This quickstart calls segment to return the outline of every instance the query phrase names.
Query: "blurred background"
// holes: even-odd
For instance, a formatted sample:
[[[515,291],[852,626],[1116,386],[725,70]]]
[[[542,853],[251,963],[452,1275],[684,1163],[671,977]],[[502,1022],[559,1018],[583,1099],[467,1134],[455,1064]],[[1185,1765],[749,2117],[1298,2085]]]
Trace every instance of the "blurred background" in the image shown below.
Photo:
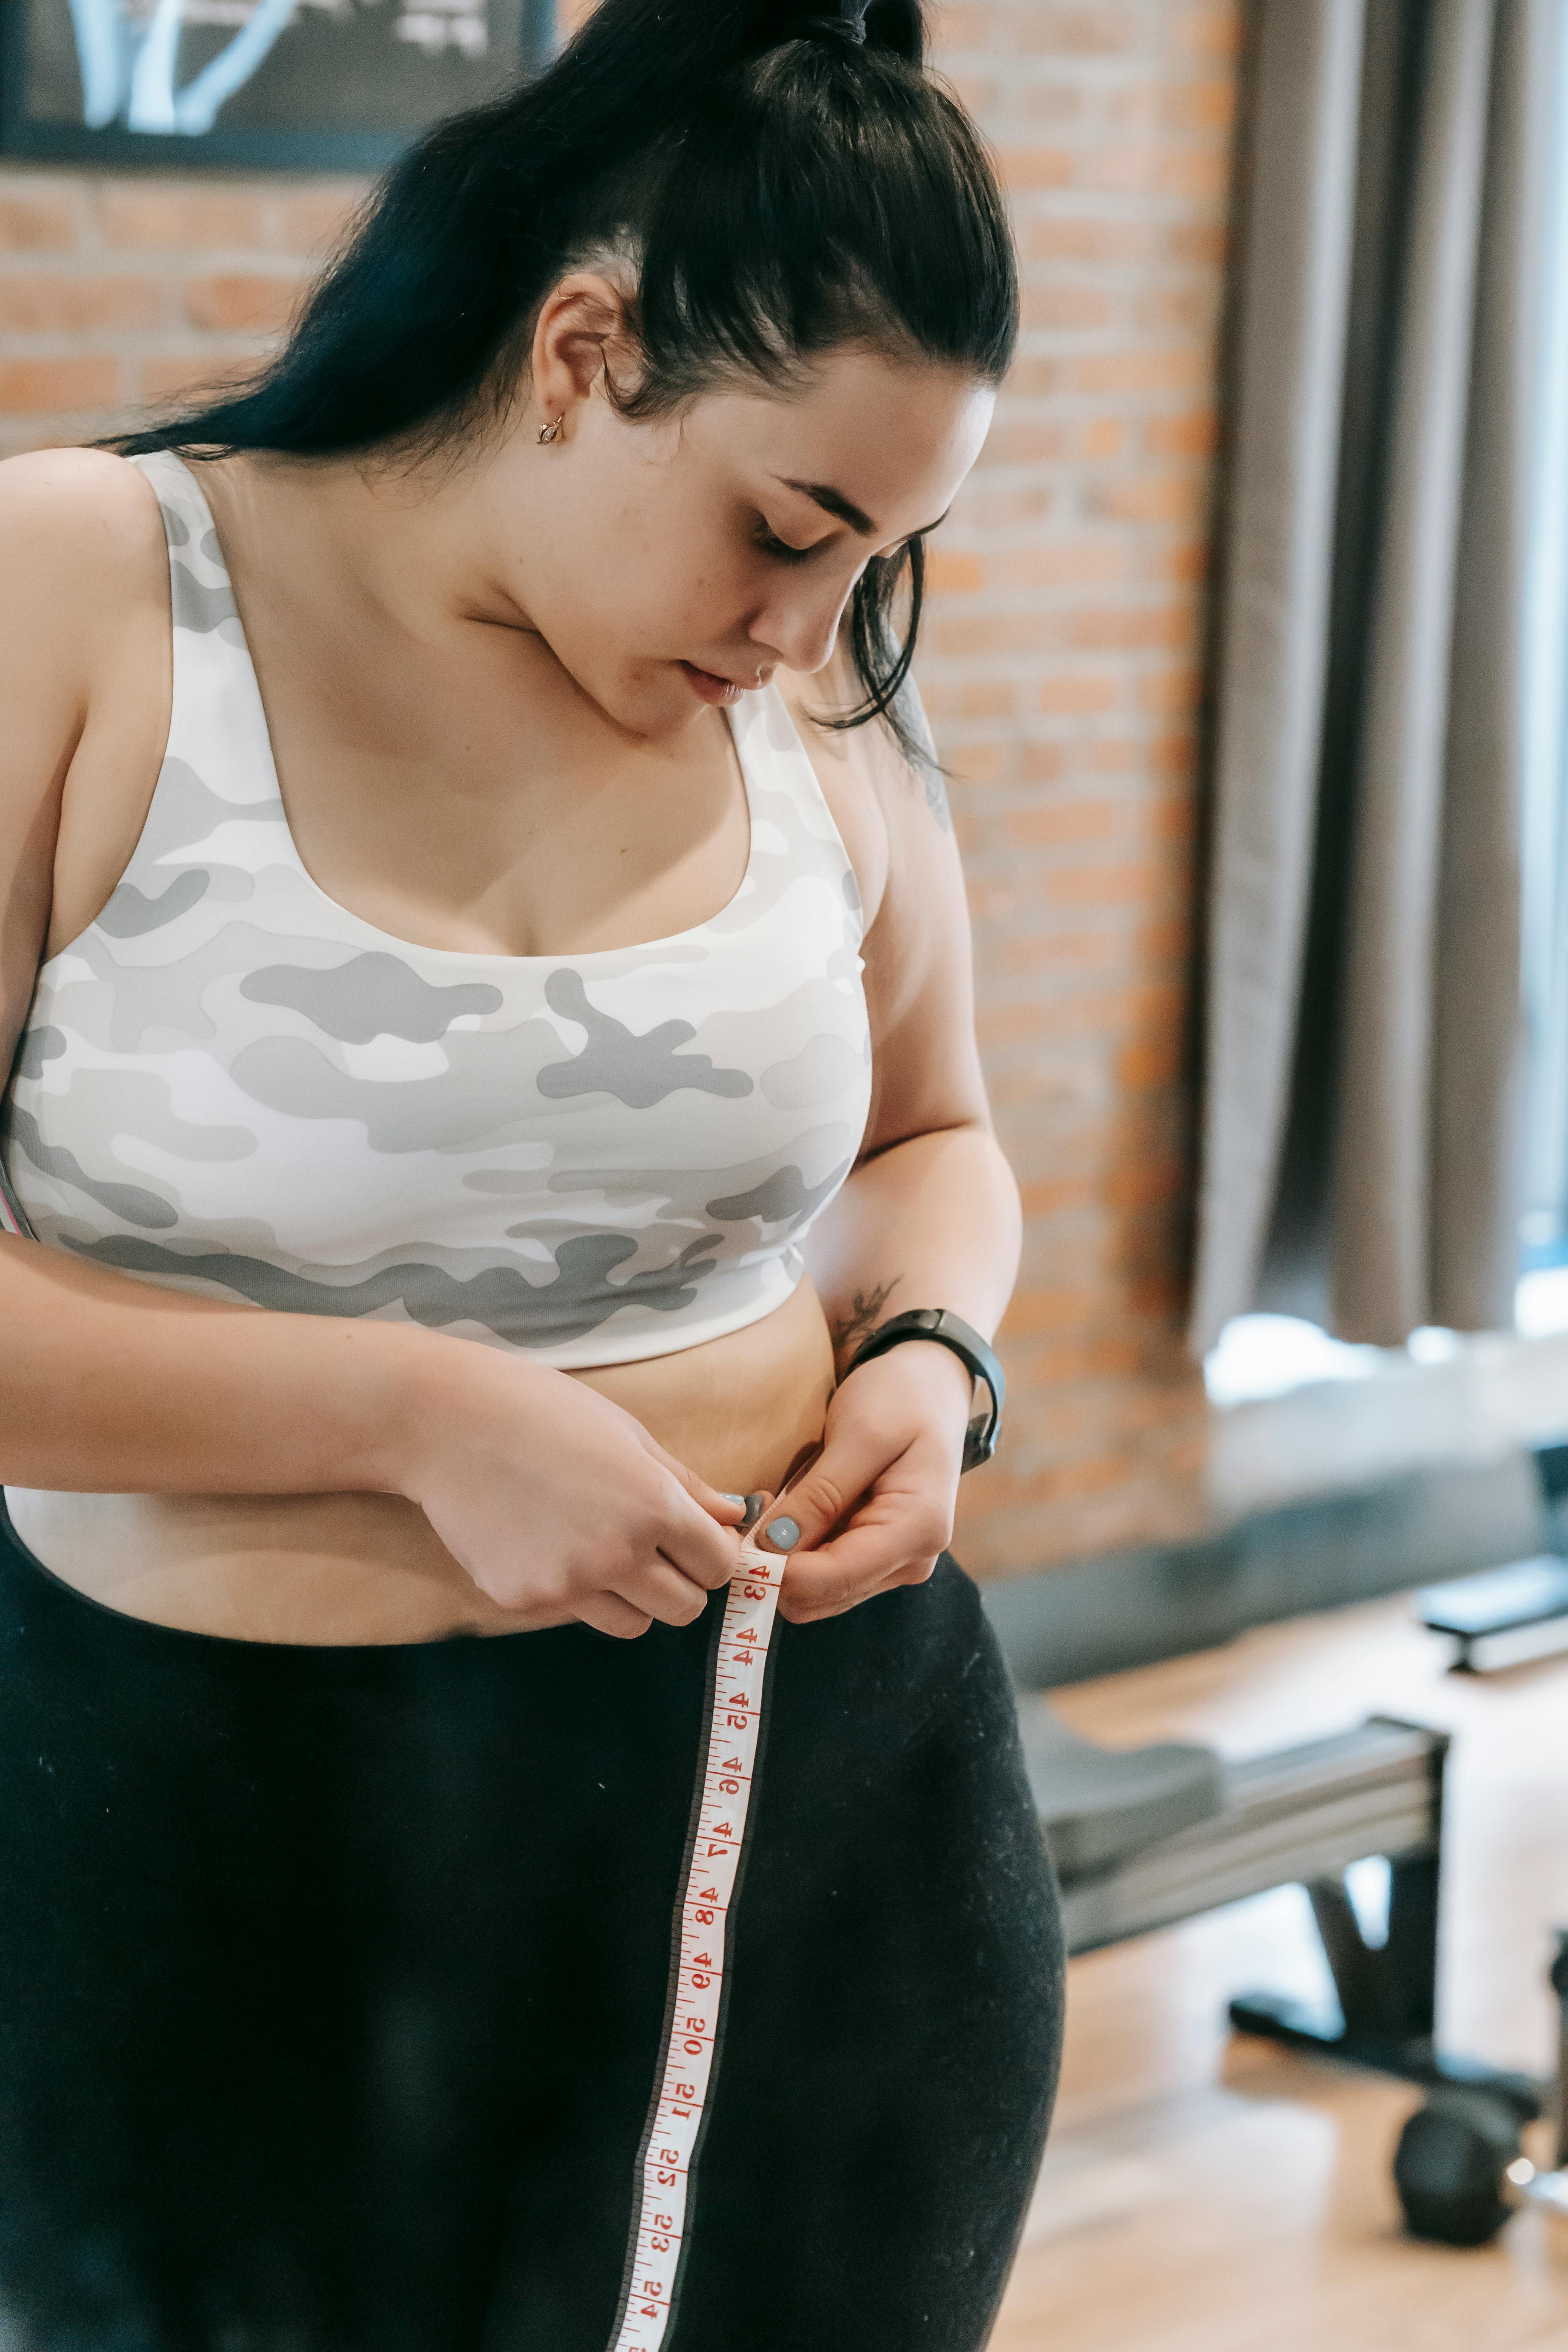
[[[934,10],[938,59],[994,142],[1014,205],[1026,291],[1023,343],[984,457],[931,551],[932,601],[918,672],[951,782],[976,929],[981,1034],[998,1122],[1025,1191],[1026,1266],[1002,1339],[1010,1401],[1002,1457],[966,1486],[956,1551],[983,1580],[1022,1685],[1055,1692],[1055,1719],[1112,1753],[1173,1739],[1235,1764],[1384,1712],[1454,1736],[1444,1819],[1439,2036],[1542,2074],[1552,2053],[1546,1930],[1568,1902],[1568,1600],[1493,1670],[1459,1678],[1409,1591],[1568,1547],[1568,46],[1563,0],[947,0]],[[574,16],[540,0],[0,0],[0,453],[90,437],[265,351],[377,166],[415,127],[544,55]],[[1156,1932],[1081,1937],[1062,2117],[997,2345],[1075,2352],[1263,2346],[1568,2347],[1568,2231],[1532,2211],[1470,2255],[1401,2238],[1387,2160],[1414,2090],[1226,2034],[1225,2000],[1251,1979],[1329,2000],[1325,1955],[1288,1856],[1279,1887]],[[1389,1934],[1352,1872],[1369,1950]]]

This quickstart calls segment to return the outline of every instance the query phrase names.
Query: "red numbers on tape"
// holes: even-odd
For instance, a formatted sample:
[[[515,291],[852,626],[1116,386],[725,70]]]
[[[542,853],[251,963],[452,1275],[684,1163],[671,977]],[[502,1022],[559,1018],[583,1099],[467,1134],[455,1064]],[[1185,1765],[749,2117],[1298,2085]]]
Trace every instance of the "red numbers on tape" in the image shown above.
[[[677,1983],[683,1999],[659,2057],[659,2092],[647,2148],[634,2191],[635,2233],[630,2287],[608,2352],[657,2352],[668,2327],[680,2253],[689,2225],[689,2164],[710,2086],[719,2003],[727,1958],[726,1920],[743,1843],[755,1766],[761,1692],[785,1562],[743,1545],[741,1570],[729,1588],[705,1734],[702,1790],[692,1857],[679,1902],[680,1940]]]

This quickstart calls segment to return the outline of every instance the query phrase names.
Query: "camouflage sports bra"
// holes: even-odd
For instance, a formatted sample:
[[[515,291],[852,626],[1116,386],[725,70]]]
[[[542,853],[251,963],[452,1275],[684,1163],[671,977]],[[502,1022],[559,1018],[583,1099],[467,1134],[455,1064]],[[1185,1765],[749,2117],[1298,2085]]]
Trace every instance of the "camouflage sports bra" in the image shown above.
[[[387,935],[328,898],[301,865],[281,803],[262,703],[209,510],[191,472],[171,454],[135,459],[158,491],[169,542],[174,610],[174,703],[169,743],[145,825],[122,879],[97,920],[42,968],[0,1124],[0,1193],[16,1231],[158,1284],[272,1308],[402,1320],[520,1349],[563,1369],[658,1357],[746,1326],[783,1303],[801,1277],[800,1239],[852,1167],[868,1111],[870,1073],[857,882],[808,758],[775,691],[751,694],[729,714],[752,817],[749,864],[732,901],[698,927],[651,943],[566,956],[515,957],[433,950]]]

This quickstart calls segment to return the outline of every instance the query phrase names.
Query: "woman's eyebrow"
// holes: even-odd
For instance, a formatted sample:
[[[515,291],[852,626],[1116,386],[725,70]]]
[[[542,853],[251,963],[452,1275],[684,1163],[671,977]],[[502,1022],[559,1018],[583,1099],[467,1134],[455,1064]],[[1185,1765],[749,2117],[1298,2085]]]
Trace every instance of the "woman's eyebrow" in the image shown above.
[[[775,476],[782,485],[810,499],[828,514],[848,525],[859,536],[871,539],[879,536],[879,526],[858,506],[832,486]],[[947,518],[945,512],[935,520],[909,534],[911,539],[934,529]]]

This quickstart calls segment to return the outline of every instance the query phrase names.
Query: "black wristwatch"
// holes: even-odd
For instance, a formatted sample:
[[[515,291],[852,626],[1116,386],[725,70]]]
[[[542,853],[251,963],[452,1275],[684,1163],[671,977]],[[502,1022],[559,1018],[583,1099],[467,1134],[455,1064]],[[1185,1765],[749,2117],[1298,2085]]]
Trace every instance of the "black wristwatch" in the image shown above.
[[[964,1362],[973,1381],[983,1381],[989,1392],[989,1410],[969,1422],[961,1467],[963,1473],[992,1459],[997,1446],[1005,1392],[1005,1379],[996,1355],[980,1334],[956,1315],[948,1310],[921,1309],[897,1315],[870,1333],[854,1352],[842,1377],[846,1379],[858,1366],[906,1341],[930,1339],[946,1347]]]

